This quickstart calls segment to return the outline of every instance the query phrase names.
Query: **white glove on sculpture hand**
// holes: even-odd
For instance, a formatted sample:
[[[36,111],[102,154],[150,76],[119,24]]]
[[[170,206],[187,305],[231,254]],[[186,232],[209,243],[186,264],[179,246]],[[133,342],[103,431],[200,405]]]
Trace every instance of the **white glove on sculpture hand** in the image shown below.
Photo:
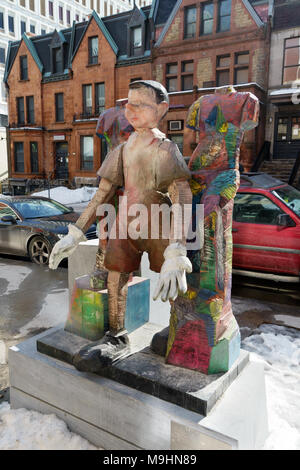
[[[164,253],[165,261],[162,266],[157,286],[156,286],[153,298],[155,301],[160,295],[162,301],[173,300],[177,298],[179,292],[184,294],[187,290],[186,271],[191,274],[192,270],[192,265],[186,254],[187,252],[185,246],[178,242],[172,244],[167,247]]]
[[[50,256],[49,261],[49,268],[55,270],[63,259],[70,256],[74,252],[78,245],[81,241],[85,241],[87,240],[83,232],[78,228],[74,225],[69,225],[68,230],[68,234],[60,240],[55,244]]]

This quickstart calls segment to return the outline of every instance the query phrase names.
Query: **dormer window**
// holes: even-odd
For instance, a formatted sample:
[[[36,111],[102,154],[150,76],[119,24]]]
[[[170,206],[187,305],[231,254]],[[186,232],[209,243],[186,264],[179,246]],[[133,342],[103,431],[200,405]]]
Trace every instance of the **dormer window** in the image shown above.
[[[145,23],[146,17],[145,19],[144,13],[135,6],[131,17],[128,24],[128,56],[135,57],[140,56],[144,54],[145,46]]]
[[[137,56],[141,55],[142,43],[142,27],[140,26],[138,27],[132,28],[132,54],[133,56]]]
[[[60,47],[58,48],[54,48],[53,51],[53,73],[59,73],[63,72],[63,65],[62,48]]]
[[[51,69],[53,74],[56,74],[63,73],[65,64],[64,63],[64,44],[66,41],[61,31],[59,32],[55,31],[51,42],[50,47],[51,55],[50,53],[51,61]]]

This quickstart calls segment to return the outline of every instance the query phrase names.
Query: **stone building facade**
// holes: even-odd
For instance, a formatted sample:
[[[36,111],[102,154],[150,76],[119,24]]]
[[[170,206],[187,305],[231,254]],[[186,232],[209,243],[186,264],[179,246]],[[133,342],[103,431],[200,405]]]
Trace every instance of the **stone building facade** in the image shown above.
[[[11,184],[17,192],[34,190],[34,184],[51,178],[59,184],[65,182],[77,186],[96,183],[96,172],[105,157],[106,149],[95,133],[97,119],[102,109],[114,106],[117,100],[127,96],[129,83],[136,79],[156,79],[165,85],[169,92],[170,100],[170,110],[162,125],[162,130],[177,143],[185,158],[190,156],[196,143],[197,136],[187,131],[184,124],[189,106],[201,95],[214,92],[216,87],[233,83],[239,91],[251,91],[259,97],[261,104],[261,120],[258,128],[248,133],[241,151],[241,158],[245,169],[249,169],[264,140],[264,118],[266,98],[269,26],[256,11],[254,5],[247,0],[213,0],[209,2],[186,0],[154,0],[151,6],[140,8],[136,6],[130,11],[100,19],[95,10],[86,22],[74,23],[72,27],[40,37],[31,37],[25,34],[21,40],[11,44],[6,64],[5,79],[8,88]],[[25,78],[20,75],[25,66]]]

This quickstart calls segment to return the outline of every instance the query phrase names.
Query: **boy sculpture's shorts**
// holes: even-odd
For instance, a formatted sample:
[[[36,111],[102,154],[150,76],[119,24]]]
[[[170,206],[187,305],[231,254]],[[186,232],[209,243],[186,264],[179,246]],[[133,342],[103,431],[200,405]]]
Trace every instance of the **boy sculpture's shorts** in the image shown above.
[[[148,238],[138,238],[136,241],[128,236],[124,239],[118,237],[114,238],[109,238],[106,251],[104,262],[106,269],[119,272],[130,273],[139,269],[143,252],[147,252],[149,257],[150,269],[156,272],[160,272],[164,259],[163,253],[169,244],[169,231],[162,236],[162,221],[161,216],[158,220],[158,231],[157,238],[151,238],[151,204],[166,204],[170,206],[171,202],[167,195],[152,191],[147,194],[145,207],[147,207],[147,218],[143,221],[142,225],[148,225]],[[118,227],[120,210],[115,221]],[[133,202],[129,195],[128,199],[129,203],[128,207]],[[130,224],[132,218],[128,216],[128,224]]]

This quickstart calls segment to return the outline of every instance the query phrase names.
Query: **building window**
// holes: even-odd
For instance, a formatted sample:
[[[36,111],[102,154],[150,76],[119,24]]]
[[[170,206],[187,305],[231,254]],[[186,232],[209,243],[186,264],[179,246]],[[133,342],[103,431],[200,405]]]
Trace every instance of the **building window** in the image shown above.
[[[62,48],[60,47],[56,48],[53,48],[53,73],[62,73],[63,71],[63,61]]]
[[[38,143],[36,142],[30,142],[30,159],[31,169],[31,173],[37,173],[39,172],[38,155]]]
[[[79,21],[79,14],[76,14],[75,17],[75,19],[78,23]]]
[[[40,0],[40,11],[41,15],[46,16],[46,13],[45,0]]]
[[[24,0],[20,0],[20,6],[25,7],[26,5],[26,1]]]
[[[90,37],[88,40],[88,63],[91,64],[97,64],[98,62],[98,37]]]
[[[14,34],[14,17],[10,16],[8,16],[8,22],[9,32],[13,34]]]
[[[184,14],[185,12],[184,31],[184,38],[194,38],[196,34],[196,21],[197,11],[196,6],[190,6],[186,8],[185,7]]]
[[[94,148],[93,136],[81,136],[80,140],[81,160],[81,170],[85,170],[89,171],[93,170],[93,155],[94,151],[93,146]]]
[[[2,12],[0,12],[0,29],[3,30],[4,30],[4,13]]]
[[[56,121],[59,122],[63,122],[64,120],[64,97],[63,93],[56,93],[55,96],[55,107]]]
[[[27,56],[20,56],[20,80],[27,80],[28,78],[28,69]]]
[[[60,5],[58,10],[59,12],[59,19],[60,23],[63,23],[63,7],[61,6]]]
[[[178,64],[176,63],[171,63],[166,65],[166,87],[168,92],[174,92],[178,90],[178,76],[177,78],[178,70]]]
[[[67,10],[66,12],[67,24],[70,25],[71,23],[71,14],[70,10]]]
[[[91,115],[92,113],[92,85],[83,85],[83,114],[86,115]]]
[[[184,143],[183,134],[170,134],[169,133],[168,138],[175,143],[178,147],[182,155],[183,153],[183,145]]]
[[[27,116],[27,123],[30,124],[34,124],[35,120],[34,111],[34,97],[32,96],[27,96],[26,98]]]
[[[35,25],[31,24],[30,25],[30,32],[34,34],[35,34]]]
[[[95,105],[96,107],[95,112],[100,115],[105,109],[105,84],[103,83],[97,83],[95,86]]]
[[[14,160],[15,172],[24,172],[24,143],[22,142],[15,142],[14,145]]]
[[[231,60],[230,55],[226,55],[222,56],[218,56],[217,59],[217,63],[216,78],[217,86],[224,86],[229,84],[230,80],[230,66]]]
[[[231,0],[220,0],[219,2],[218,9],[219,13],[218,18],[218,32],[222,32],[230,30],[231,16]]]
[[[182,62],[181,77],[181,89],[185,91],[186,90],[192,90],[193,88],[193,79],[194,65],[193,61],[184,61],[186,62]]]
[[[131,55],[133,56],[137,56],[141,55],[142,51],[142,27],[140,26],[132,28],[131,29],[131,37],[132,51]]]
[[[33,0],[29,0],[29,6],[30,10],[35,11],[35,1]]]
[[[48,0],[50,1],[48,3],[49,11],[49,15],[52,19],[53,17],[53,1]]]
[[[293,37],[295,38],[286,39],[285,42],[284,60],[283,77],[283,84],[287,84],[300,79],[300,37]]]
[[[249,53],[248,51],[246,52],[236,53],[235,56],[235,61],[234,80],[234,84],[239,84],[248,83],[249,79]]]
[[[45,35],[46,33],[46,29],[41,28],[41,35]]]
[[[5,48],[0,47],[0,63],[5,64]]]
[[[21,21],[20,23],[21,35],[26,32],[26,23],[25,21]]]
[[[214,6],[213,2],[209,2],[211,3],[206,3],[202,4],[201,26],[201,33],[202,35],[211,34],[213,33],[213,26],[214,10]]]

